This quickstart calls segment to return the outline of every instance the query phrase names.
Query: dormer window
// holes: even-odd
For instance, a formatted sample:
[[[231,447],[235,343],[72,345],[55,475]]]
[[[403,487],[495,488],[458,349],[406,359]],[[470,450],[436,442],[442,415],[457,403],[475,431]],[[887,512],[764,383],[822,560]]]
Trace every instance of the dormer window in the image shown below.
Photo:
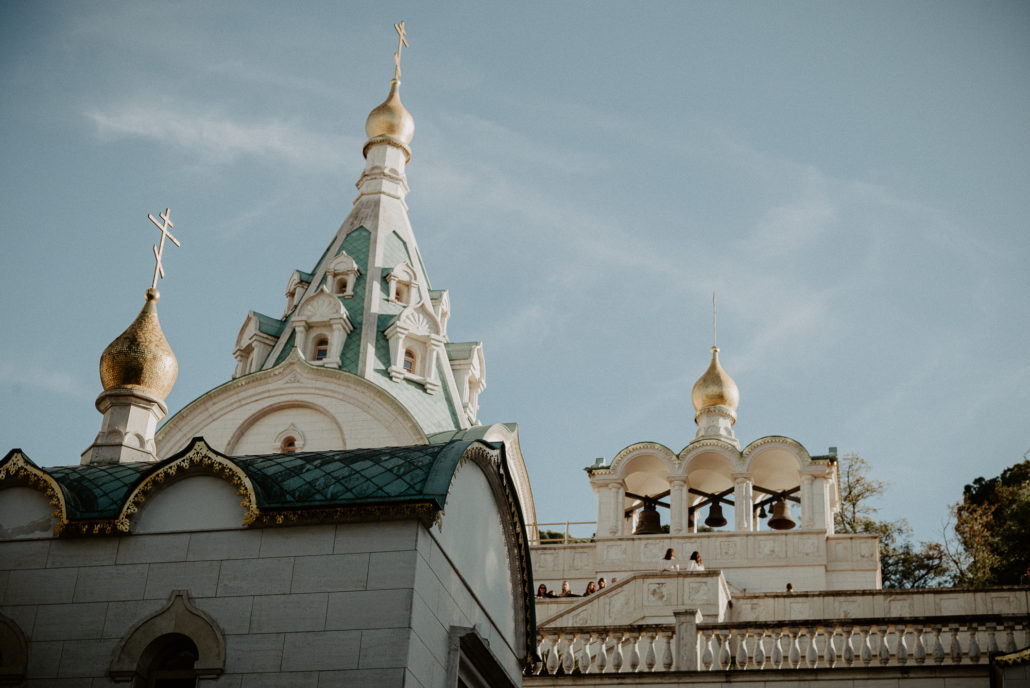
[[[393,298],[396,302],[406,305],[410,304],[410,285],[398,283],[396,286]]]
[[[315,339],[312,360],[319,361],[326,359],[329,349],[329,337],[321,336]]]
[[[389,286],[388,299],[393,302],[406,306],[411,305],[419,301],[417,297],[418,285],[416,274],[407,262],[403,262],[395,267],[386,277]]]
[[[410,349],[405,349],[403,367],[406,373],[414,374],[416,369],[416,354]]]
[[[327,269],[328,282],[332,287],[333,294],[342,298],[352,298],[357,279],[360,274],[356,261],[345,252],[341,251]]]

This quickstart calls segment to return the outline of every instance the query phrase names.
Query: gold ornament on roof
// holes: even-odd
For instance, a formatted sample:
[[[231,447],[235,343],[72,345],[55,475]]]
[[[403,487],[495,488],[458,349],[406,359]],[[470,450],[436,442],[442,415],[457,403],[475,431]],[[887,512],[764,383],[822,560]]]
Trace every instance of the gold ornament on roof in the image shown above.
[[[411,142],[414,132],[414,122],[411,115],[402,104],[399,95],[400,75],[400,63],[402,48],[408,46],[406,39],[406,33],[403,21],[394,25],[398,35],[398,46],[397,51],[394,55],[395,65],[395,73],[387,99],[371,111],[366,121],[366,134],[370,140],[385,137],[400,143],[405,147]]]
[[[692,391],[692,402],[695,410],[699,411],[703,408],[718,406],[727,407],[736,412],[739,402],[739,390],[736,384],[720,365],[718,358],[719,347],[717,347],[716,330],[717,322],[716,297],[713,292],[713,341],[711,362],[707,370],[695,384]]]
[[[168,232],[170,211],[166,209],[160,216],[164,223],[160,223],[149,213],[148,217],[162,233],[160,244],[153,247],[156,264],[152,286],[146,290],[145,304],[135,319],[126,330],[107,346],[100,359],[100,376],[104,391],[119,388],[139,391],[164,401],[176,381],[178,369],[177,361],[160,327],[156,304],[160,297],[156,284],[159,277],[163,277],[164,273],[161,261],[166,237],[180,247],[180,242]]]

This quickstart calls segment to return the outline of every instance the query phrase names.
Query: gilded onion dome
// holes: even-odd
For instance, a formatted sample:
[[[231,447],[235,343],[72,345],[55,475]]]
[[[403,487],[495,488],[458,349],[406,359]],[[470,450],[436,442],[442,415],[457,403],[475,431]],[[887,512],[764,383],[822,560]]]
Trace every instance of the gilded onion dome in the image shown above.
[[[696,411],[713,406],[725,406],[736,412],[739,402],[739,391],[735,382],[722,368],[718,359],[718,347],[713,346],[711,363],[706,371],[695,384],[692,391],[692,402]]]
[[[379,137],[387,137],[407,146],[411,142],[414,132],[414,122],[411,115],[402,104],[399,95],[399,81],[395,78],[391,83],[391,88],[388,96],[385,101],[371,111],[366,122],[366,133],[370,141]]]
[[[151,288],[146,291],[146,303],[132,324],[104,350],[100,360],[100,375],[104,392],[116,388],[126,388],[142,392],[158,398],[163,401],[171,390],[176,380],[178,370],[177,361],[160,327],[156,305],[160,295],[156,289]]]

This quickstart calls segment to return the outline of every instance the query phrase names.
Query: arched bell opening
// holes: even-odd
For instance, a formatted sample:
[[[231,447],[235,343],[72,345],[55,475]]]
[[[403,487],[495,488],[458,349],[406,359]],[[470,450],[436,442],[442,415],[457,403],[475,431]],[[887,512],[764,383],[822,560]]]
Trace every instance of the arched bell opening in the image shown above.
[[[772,530],[789,530],[795,528],[800,517],[800,509],[793,509],[792,505],[801,505],[800,490],[801,492],[800,463],[798,457],[786,447],[771,447],[755,455],[751,462],[752,490],[753,497],[752,512],[756,531],[765,528]]]
[[[729,459],[720,452],[703,452],[692,457],[687,465],[688,499],[688,531],[692,532],[721,529],[734,522],[734,510],[736,506],[734,497],[733,466]]]
[[[630,521],[633,535],[660,534],[667,531],[668,516],[663,526],[661,508],[665,509],[668,515],[670,488],[668,463],[660,457],[653,455],[643,455],[632,458],[626,465],[623,481],[624,486],[623,517]]]

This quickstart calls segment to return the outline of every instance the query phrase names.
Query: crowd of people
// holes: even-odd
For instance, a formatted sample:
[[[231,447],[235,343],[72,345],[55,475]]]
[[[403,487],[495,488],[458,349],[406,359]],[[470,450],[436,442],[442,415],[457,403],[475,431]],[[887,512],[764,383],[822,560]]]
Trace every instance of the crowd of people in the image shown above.
[[[572,592],[569,581],[562,581],[561,591],[549,590],[545,584],[541,583],[538,587],[536,598],[584,597],[596,593],[606,588],[608,584],[605,578],[601,577],[596,582],[590,581],[581,595]],[[614,584],[618,579],[613,577],[611,582]]]

